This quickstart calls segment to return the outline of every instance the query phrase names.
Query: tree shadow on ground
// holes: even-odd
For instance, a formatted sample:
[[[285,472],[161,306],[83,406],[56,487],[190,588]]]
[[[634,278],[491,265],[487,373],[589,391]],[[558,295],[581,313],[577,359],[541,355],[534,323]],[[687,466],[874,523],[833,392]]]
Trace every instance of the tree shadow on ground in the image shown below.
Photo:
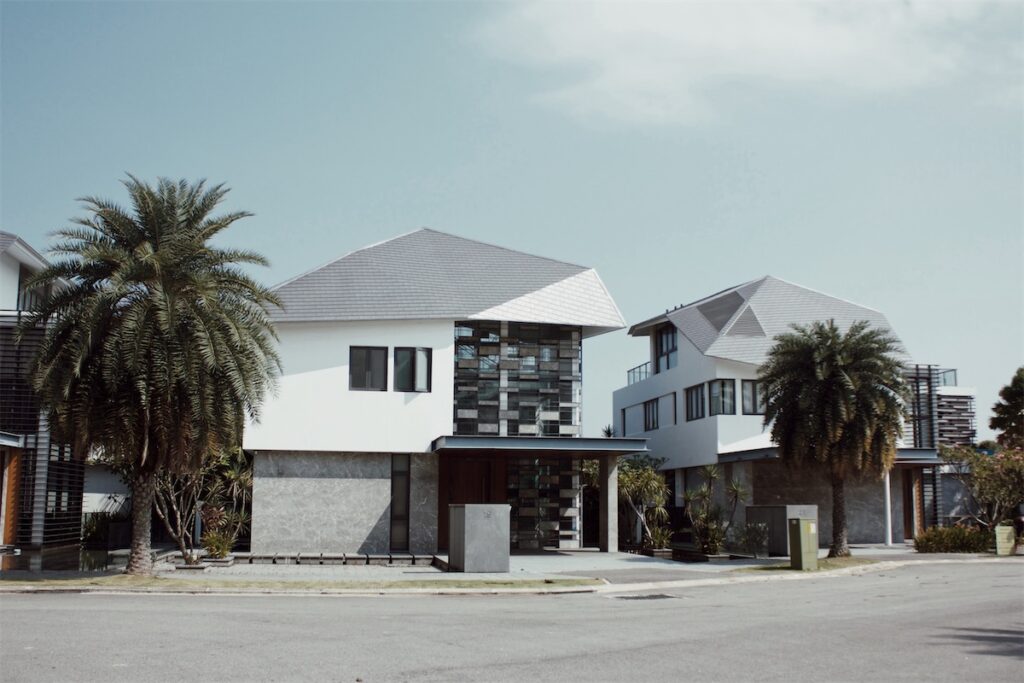
[[[969,651],[975,654],[980,654],[1015,657],[1024,660],[1024,628],[1008,629],[947,627],[941,637],[950,640],[975,645]]]

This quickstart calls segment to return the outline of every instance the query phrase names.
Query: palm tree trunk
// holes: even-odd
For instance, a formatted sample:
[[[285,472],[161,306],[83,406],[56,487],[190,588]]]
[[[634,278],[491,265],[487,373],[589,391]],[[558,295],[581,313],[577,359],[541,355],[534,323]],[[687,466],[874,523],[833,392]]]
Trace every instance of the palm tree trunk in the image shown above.
[[[137,474],[132,482],[132,533],[129,558],[126,570],[126,574],[143,575],[150,575],[154,572],[151,549],[152,512],[156,489],[156,474],[151,471],[144,471]]]
[[[829,551],[829,557],[845,557],[850,555],[850,550],[848,544],[848,533],[846,517],[844,481],[843,477],[833,473],[831,477],[833,506],[832,515],[832,541]]]

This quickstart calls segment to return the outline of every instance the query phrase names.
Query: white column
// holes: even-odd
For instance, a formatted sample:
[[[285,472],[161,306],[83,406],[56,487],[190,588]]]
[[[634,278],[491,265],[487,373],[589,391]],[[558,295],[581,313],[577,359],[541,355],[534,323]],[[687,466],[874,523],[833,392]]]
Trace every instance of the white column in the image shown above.
[[[885,473],[883,481],[884,489],[884,507],[885,529],[885,546],[893,546],[892,537],[892,510],[891,499],[890,476],[888,469]]]
[[[618,455],[600,455],[599,460],[600,505],[599,512],[600,535],[599,542],[600,550],[604,552],[618,552],[618,546]]]

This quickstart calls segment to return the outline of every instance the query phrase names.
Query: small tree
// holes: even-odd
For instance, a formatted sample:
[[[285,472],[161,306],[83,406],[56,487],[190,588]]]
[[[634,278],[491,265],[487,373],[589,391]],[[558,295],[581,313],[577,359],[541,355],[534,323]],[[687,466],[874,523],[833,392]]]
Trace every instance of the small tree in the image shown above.
[[[644,454],[623,459],[619,464],[618,487],[620,500],[634,515],[642,530],[641,542],[653,542],[652,526],[668,520],[667,503],[669,490],[664,478],[658,469],[664,461]]]
[[[942,447],[941,458],[952,467],[954,477],[961,483],[970,498],[969,510],[974,521],[983,527],[992,528],[1011,518],[1016,508],[1024,502],[1024,449],[1005,449],[994,455],[987,455],[972,448],[962,446],[954,448]]]
[[[1001,432],[997,437],[998,443],[1007,448],[1024,449],[1024,366],[1018,368],[1010,383],[1002,388],[999,394],[1001,400],[993,405],[993,416],[990,420],[990,427]]]
[[[707,465],[701,468],[703,482],[699,488],[685,492],[684,497],[686,512],[701,552],[709,554],[718,554],[733,523],[738,504],[747,498],[748,493],[742,484],[734,479],[725,483],[725,496],[729,511],[728,520],[724,519],[724,513],[720,506],[714,505],[714,485],[722,477],[719,468],[715,465]]]

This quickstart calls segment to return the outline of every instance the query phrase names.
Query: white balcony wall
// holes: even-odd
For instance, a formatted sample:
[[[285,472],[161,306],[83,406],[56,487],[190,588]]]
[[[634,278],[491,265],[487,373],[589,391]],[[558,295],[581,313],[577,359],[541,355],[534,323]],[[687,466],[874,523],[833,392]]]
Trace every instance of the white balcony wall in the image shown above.
[[[757,366],[750,364],[713,358],[715,369],[715,377],[725,379],[735,379],[735,415],[721,415],[711,419],[718,420],[718,451],[729,450],[729,445],[742,441],[746,441],[766,432],[762,427],[763,415],[743,415],[743,397],[742,380],[757,380]]]
[[[267,397],[259,423],[248,425],[243,442],[245,449],[260,450],[373,452],[426,452],[434,438],[452,433],[453,410],[454,320],[436,321],[400,321],[281,323],[277,325],[283,369],[277,395]],[[394,347],[424,347],[432,349],[432,391],[428,393],[394,392]],[[349,350],[351,346],[388,347],[387,392],[349,390]]]
[[[17,309],[18,288],[21,263],[8,253],[4,253],[0,255],[0,310],[12,311]]]
[[[717,462],[718,444],[717,419],[708,417],[686,422],[685,388],[717,377],[715,360],[705,356],[681,334],[678,343],[678,365],[670,370],[652,375],[644,380],[617,390],[613,395],[613,421],[617,434],[625,436],[641,436],[648,439],[648,447],[653,456],[666,459],[663,469],[698,466]],[[676,395],[678,420],[675,426],[669,421],[659,420],[660,429],[644,432],[622,434],[622,410],[651,399],[658,398],[674,391]],[[641,430],[643,423],[641,410],[640,424]],[[630,421],[631,430],[635,422]]]

